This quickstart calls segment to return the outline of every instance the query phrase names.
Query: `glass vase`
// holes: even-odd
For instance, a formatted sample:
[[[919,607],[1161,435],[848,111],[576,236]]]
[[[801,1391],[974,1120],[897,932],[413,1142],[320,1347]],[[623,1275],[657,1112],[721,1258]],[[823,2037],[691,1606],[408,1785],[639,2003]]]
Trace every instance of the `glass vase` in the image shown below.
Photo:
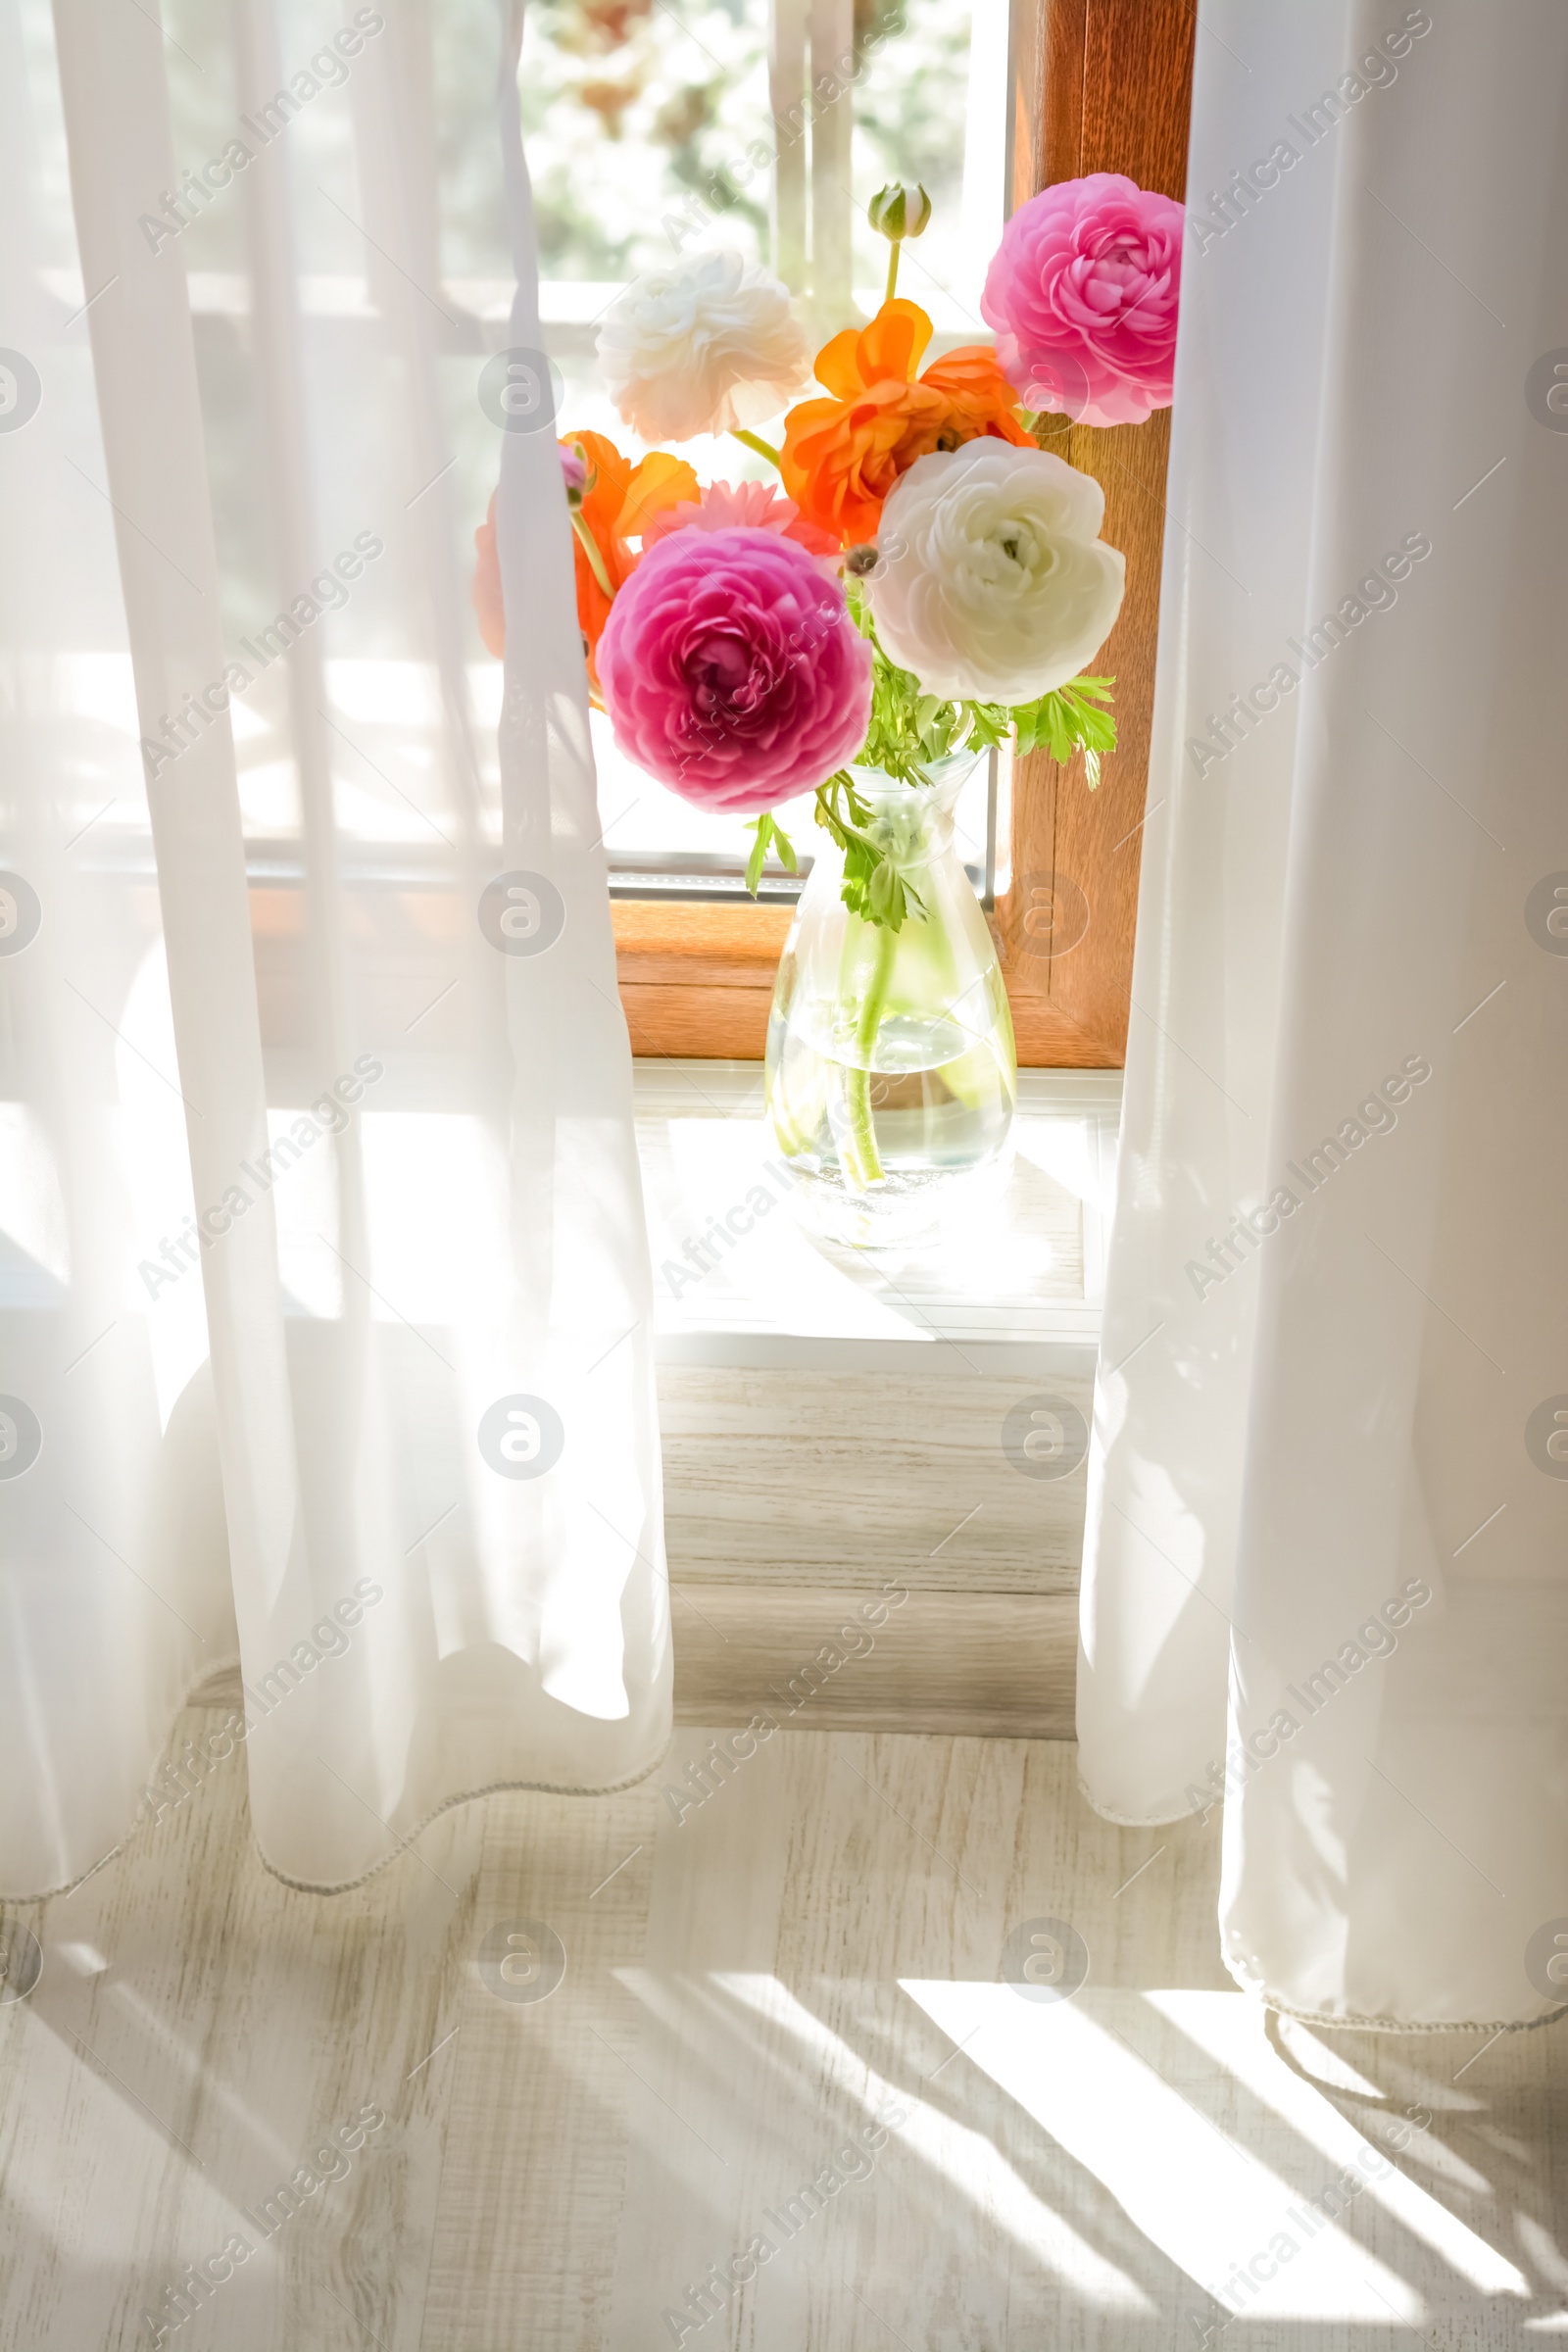
[[[983,1203],[1005,1180],[1016,1093],[1016,1058],[1008,1004],[991,933],[954,840],[955,805],[977,760],[964,753],[931,764],[929,785],[908,784],[867,767],[851,769],[858,792],[871,810],[866,833],[895,863],[910,895],[908,917],[897,932],[853,915],[841,901],[842,855],[825,840],[802,893],[777,976],[766,1049],[766,1095],[772,1126],[807,1222],[829,1238],[862,1247],[899,1245]]]

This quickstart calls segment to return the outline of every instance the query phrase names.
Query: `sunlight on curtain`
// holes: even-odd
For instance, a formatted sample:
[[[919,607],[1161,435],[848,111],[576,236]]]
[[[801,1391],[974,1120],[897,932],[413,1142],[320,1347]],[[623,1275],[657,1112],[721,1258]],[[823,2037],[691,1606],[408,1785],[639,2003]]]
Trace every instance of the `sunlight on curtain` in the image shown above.
[[[1568,1487],[1551,1455],[1552,1413],[1563,1404],[1568,1012],[1550,911],[1563,867],[1565,442],[1546,401],[1560,343],[1568,20],[1541,0],[1411,11],[1394,27],[1358,1],[1295,12],[1227,2],[1206,14],[1198,53],[1156,694],[1121,1149],[1086,1532],[1079,1727],[1087,1789],[1111,1819],[1158,1822],[1225,1805],[1224,1952],[1234,1975],[1287,2009],[1383,2023],[1530,2023],[1562,2007],[1568,1915]]]
[[[184,1690],[237,1655],[246,1686],[251,1813],[268,1862],[303,1885],[338,1886],[380,1865],[440,1806],[498,1784],[598,1788],[639,1777],[667,1738],[669,1658],[645,1239],[561,483],[552,444],[501,433],[476,396],[484,353],[451,345],[438,252],[430,10],[330,12],[313,0],[254,0],[163,37],[153,13],[27,0],[2,17],[10,317],[43,387],[36,413],[0,438],[7,557],[4,866],[22,919],[0,933],[5,1190],[0,1407],[17,1439],[0,1458],[0,1886],[30,1895],[78,1878],[123,1836]],[[474,14],[494,102],[470,159],[492,283],[515,265],[520,290],[492,343],[539,344],[528,189],[515,130],[520,10]],[[505,672],[477,663],[466,591],[475,512],[459,482],[501,471],[501,555],[519,628]],[[542,954],[514,956],[485,920],[486,888],[524,868],[560,912]],[[190,194],[181,170],[237,138],[251,154]]]

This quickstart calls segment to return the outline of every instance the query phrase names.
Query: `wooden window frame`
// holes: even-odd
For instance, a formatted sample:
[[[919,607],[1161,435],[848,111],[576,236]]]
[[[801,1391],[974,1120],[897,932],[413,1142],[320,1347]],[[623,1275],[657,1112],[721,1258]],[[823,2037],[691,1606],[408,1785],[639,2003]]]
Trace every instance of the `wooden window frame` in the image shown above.
[[[1170,412],[1159,411],[1142,425],[1091,429],[1065,420],[1050,445],[1101,483],[1105,495],[1104,537],[1127,556],[1127,597],[1099,666],[1114,675],[1118,745],[1092,795],[1079,757],[1061,770],[1043,753],[1013,762],[1009,888],[991,916],[1010,999],[1020,1064],[1039,1067],[1118,1068],[1124,1061],[1152,705]],[[1014,0],[1009,84],[1012,206],[1055,182],[1100,172],[1123,172],[1146,188],[1184,198],[1196,12],[1194,0]],[[792,916],[788,906],[616,900],[612,906],[620,991],[634,1054],[760,1059],[774,977]],[[1052,930],[1059,918],[1063,944],[1053,954]]]

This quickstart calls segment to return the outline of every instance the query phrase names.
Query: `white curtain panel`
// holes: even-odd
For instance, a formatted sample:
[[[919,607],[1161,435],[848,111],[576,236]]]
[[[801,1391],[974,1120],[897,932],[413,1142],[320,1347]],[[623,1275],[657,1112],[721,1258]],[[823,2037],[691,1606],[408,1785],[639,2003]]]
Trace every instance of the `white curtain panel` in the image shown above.
[[[1200,25],[1158,674],[1114,1237],[1092,1461],[1078,1725],[1088,1791],[1111,1819],[1158,1823],[1224,1804],[1223,1952],[1233,1975],[1286,2010],[1393,2025],[1533,2022],[1568,1999],[1568,15],[1554,0],[1209,2]]]
[[[488,84],[481,148],[447,169],[489,179],[497,278],[517,285],[487,330],[446,291],[430,6],[358,10],[248,0],[209,14],[198,59],[141,6],[0,4],[0,1892],[23,1898],[73,1884],[130,1832],[183,1692],[238,1660],[254,1828],[270,1865],[312,1888],[355,1883],[447,1803],[506,1784],[600,1790],[650,1770],[668,1737],[669,1660],[646,1248],[572,585],[569,528],[550,420],[516,83],[521,7],[468,10],[467,67]],[[505,673],[481,661],[466,608],[472,530],[499,470],[499,547],[511,625]],[[199,70],[206,143],[172,142],[169,81]]]

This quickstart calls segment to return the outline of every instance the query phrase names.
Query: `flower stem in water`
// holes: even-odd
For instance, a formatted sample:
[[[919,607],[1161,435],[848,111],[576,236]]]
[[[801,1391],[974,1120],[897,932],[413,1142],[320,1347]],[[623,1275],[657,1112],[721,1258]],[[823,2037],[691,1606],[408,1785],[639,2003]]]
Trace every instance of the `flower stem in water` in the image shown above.
[[[855,1040],[858,1054],[864,1058],[846,1070],[845,1094],[849,1122],[847,1140],[853,1149],[844,1158],[844,1171],[850,1190],[862,1191],[885,1179],[875,1140],[871,1099],[871,1062],[897,953],[898,935],[890,926],[878,925],[874,927],[876,945],[874,961],[857,1022]]]

